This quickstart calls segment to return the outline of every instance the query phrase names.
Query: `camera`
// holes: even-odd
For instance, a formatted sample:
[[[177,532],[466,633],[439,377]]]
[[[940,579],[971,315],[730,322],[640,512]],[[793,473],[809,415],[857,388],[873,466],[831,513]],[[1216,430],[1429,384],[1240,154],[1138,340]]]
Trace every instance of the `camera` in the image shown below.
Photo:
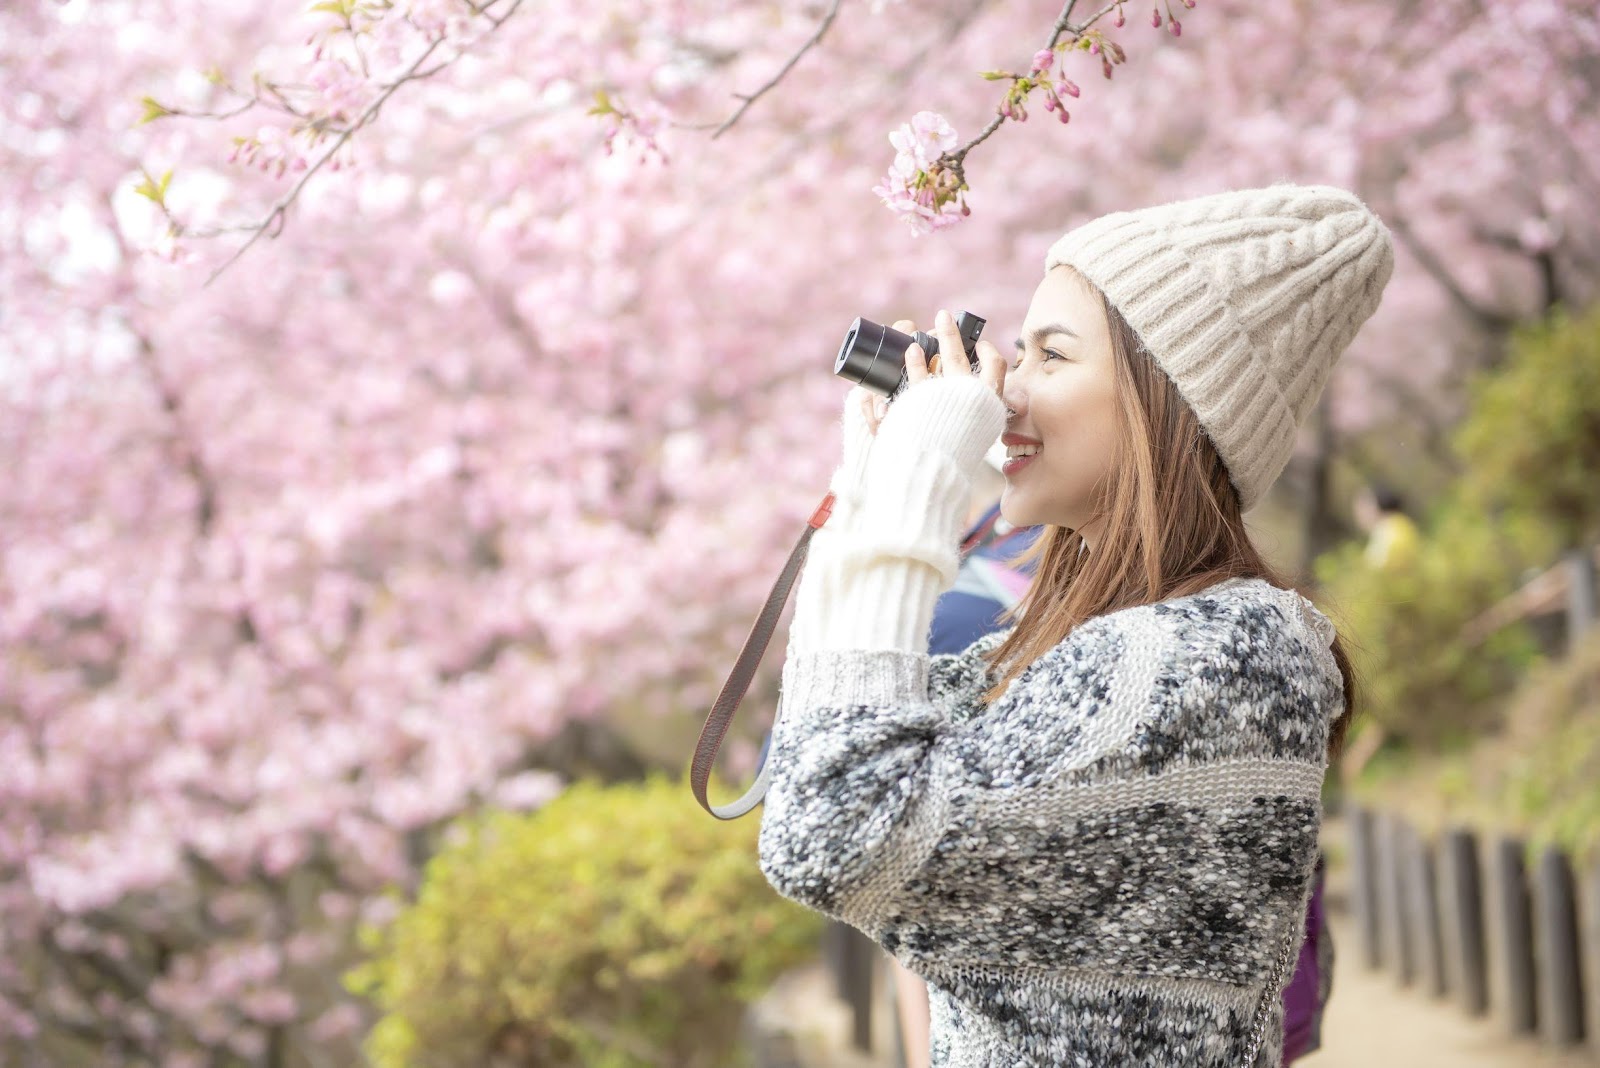
[[[835,374],[892,400],[906,386],[905,349],[916,342],[931,361],[939,352],[938,340],[933,336],[920,330],[910,335],[859,317],[852,322],[841,344],[835,364]],[[956,326],[972,370],[977,371],[979,362],[975,349],[986,320],[962,310],[956,318]]]

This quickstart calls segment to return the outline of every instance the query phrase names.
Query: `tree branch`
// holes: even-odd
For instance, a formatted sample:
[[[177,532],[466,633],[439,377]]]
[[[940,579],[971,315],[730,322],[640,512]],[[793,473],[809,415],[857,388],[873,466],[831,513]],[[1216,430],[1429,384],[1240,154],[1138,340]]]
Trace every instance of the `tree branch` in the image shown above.
[[[672,124],[681,128],[698,129],[715,128],[709,140],[715,140],[739,121],[755,102],[778,85],[808,52],[819,44],[834,22],[842,5],[842,0],[833,0],[832,5],[813,34],[765,84],[751,94],[736,94],[743,102],[733,114],[719,125],[711,123],[685,124]]]
[[[1052,27],[1050,36],[1044,48],[1053,50],[1064,34],[1071,34],[1074,40],[1080,40],[1086,31],[1103,17],[1120,6],[1127,0],[1112,0],[1083,22],[1075,26],[1070,21],[1079,0],[1068,0]],[[960,186],[966,186],[964,162],[969,152],[987,139],[1009,120],[1004,113],[995,116],[977,136],[941,158],[955,175]]]
[[[276,224],[280,232],[289,208],[295,203],[306,185],[359,130],[375,118],[381,108],[400,86],[411,80],[427,59],[441,44],[442,40],[435,40],[416,59],[406,73],[389,85],[362,113],[355,122],[341,132],[329,149],[301,175],[289,192],[274,205],[262,221],[249,228],[251,234],[244,244],[210,274],[204,285],[209,286],[230,266],[240,258],[268,229]]]
[[[1387,221],[1391,231],[1445,291],[1455,305],[1482,328],[1493,333],[1500,333],[1510,328],[1512,320],[1504,314],[1485,307],[1473,300],[1435,254],[1423,244],[1397,211],[1389,215]]]
[[[281,232],[288,210],[297,200],[307,184],[359,131],[375,119],[388,99],[405,84],[431,77],[456,61],[465,49],[453,59],[424,70],[424,64],[444,42],[444,37],[433,39],[401,75],[386,85],[355,121],[339,131],[331,147],[299,177],[292,188],[270,209],[265,218],[258,223],[243,229],[251,234],[243,245],[209,275],[204,285],[210,285],[272,227]],[[490,3],[474,7],[474,12],[492,25],[491,33],[501,28],[520,7],[524,0],[512,0],[506,10],[498,15],[489,13]]]

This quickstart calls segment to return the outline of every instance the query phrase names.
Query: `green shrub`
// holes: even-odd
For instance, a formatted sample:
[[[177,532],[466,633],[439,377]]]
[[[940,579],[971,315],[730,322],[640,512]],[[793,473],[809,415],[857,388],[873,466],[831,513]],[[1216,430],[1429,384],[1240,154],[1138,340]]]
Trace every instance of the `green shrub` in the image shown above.
[[[1403,813],[1421,831],[1432,834],[1451,826],[1467,826],[1524,836],[1533,855],[1552,844],[1583,860],[1600,859],[1600,634],[1595,634],[1565,657],[1532,669],[1508,703],[1504,729],[1463,751],[1445,755],[1392,754],[1370,766],[1355,791],[1365,803]]]
[[[1470,499],[1484,507],[1506,507],[1548,524],[1563,549],[1588,545],[1600,536],[1600,493],[1596,489],[1600,460],[1600,307],[1599,303],[1579,318],[1558,310],[1544,322],[1517,332],[1504,365],[1483,375],[1473,384],[1471,413],[1456,433],[1455,446],[1467,465],[1465,484]]]
[[[1517,694],[1508,713],[1508,729],[1496,755],[1507,764],[1503,808],[1507,818],[1526,829],[1532,850],[1551,843],[1581,857],[1600,857],[1600,635],[1598,631],[1576,646],[1569,655],[1533,673]]]
[[[1464,626],[1515,589],[1528,565],[1547,558],[1553,550],[1535,524],[1506,519],[1496,524],[1475,506],[1446,503],[1429,522],[1414,559],[1379,569],[1366,563],[1361,543],[1350,542],[1318,558],[1314,565],[1325,607],[1346,638],[1363,697],[1361,714],[1380,726],[1394,743],[1436,749],[1460,744],[1494,722],[1498,700],[1508,694],[1537,655],[1537,646],[1526,627],[1514,624],[1471,644],[1461,640]]]
[[[715,820],[696,805],[686,784],[658,773],[642,784],[608,787],[582,781],[533,814],[490,813],[455,825],[450,842],[427,866],[417,900],[383,931],[370,933],[374,958],[346,978],[352,989],[373,1000],[384,1014],[368,1039],[367,1054],[379,1068],[518,1066],[616,1068],[656,1065],[708,1068],[738,1063],[738,1031],[745,1003],[761,995],[777,975],[812,954],[823,918],[778,896],[766,883],[756,861],[757,815],[729,823]]]

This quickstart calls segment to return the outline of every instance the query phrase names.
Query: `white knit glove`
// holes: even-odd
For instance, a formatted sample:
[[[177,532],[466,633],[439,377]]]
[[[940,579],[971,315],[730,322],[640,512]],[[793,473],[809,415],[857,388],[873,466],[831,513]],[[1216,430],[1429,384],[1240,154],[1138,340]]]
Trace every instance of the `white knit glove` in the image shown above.
[[[843,447],[841,464],[833,471],[828,487],[835,497],[834,508],[825,526],[826,530],[837,531],[853,525],[864,495],[866,464],[875,439],[860,402],[860,390],[853,388],[845,396],[840,423]]]
[[[1005,424],[1005,406],[994,391],[974,376],[934,376],[906,389],[890,407],[873,438],[860,414],[858,399],[845,413],[847,460],[836,473],[836,514],[813,536],[790,630],[790,653],[829,649],[891,649],[926,653],[929,621],[936,596],[953,585],[959,565],[959,539],[977,467]],[[835,526],[841,505],[845,510],[844,521]]]
[[[934,376],[906,389],[891,406],[878,428],[875,442],[865,464],[865,492],[857,524],[868,540],[860,549],[923,561],[939,572],[944,590],[954,583],[959,563],[959,540],[974,481],[988,451],[1005,427],[1005,405],[992,389],[973,375]]]

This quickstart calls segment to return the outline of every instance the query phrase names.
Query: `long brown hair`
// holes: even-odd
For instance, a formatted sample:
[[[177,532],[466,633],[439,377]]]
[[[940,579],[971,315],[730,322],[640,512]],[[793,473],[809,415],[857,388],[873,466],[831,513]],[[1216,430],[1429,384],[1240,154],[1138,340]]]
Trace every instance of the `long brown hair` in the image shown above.
[[[1262,558],[1247,534],[1237,493],[1221,459],[1195,415],[1118,310],[1100,293],[1110,330],[1115,369],[1115,393],[1121,412],[1113,473],[1098,485],[1103,546],[1117,545],[1117,551],[1082,552],[1083,536],[1074,529],[1050,525],[1013,563],[1037,561],[1034,580],[1020,602],[1006,614],[1017,622],[1010,635],[988,655],[988,663],[999,671],[999,681],[983,697],[992,702],[1031,663],[1061,642],[1082,622],[1104,613],[1192,594],[1231,578],[1262,578],[1277,587],[1304,593]],[[1331,727],[1328,752],[1330,761],[1340,753],[1356,701],[1356,679],[1342,640],[1336,637],[1331,648],[1343,680],[1345,708]]]

